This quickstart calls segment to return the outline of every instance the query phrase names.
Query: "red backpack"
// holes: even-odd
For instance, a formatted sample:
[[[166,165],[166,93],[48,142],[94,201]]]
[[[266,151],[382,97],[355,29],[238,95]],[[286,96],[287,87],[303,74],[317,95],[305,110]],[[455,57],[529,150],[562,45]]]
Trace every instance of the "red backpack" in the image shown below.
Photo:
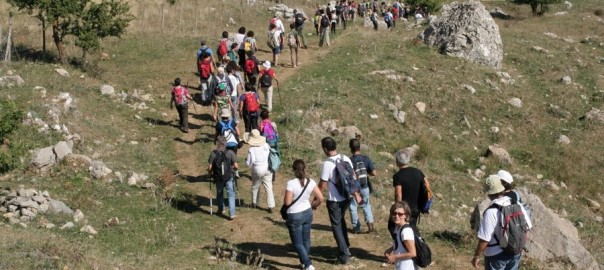
[[[218,54],[222,57],[227,54],[228,50],[227,45],[228,39],[223,38],[223,39],[220,40],[218,48]]]
[[[199,64],[200,76],[201,79],[206,80],[210,78],[211,72],[211,62],[208,57],[207,59],[203,60],[201,60]]]
[[[250,75],[254,73],[256,66],[256,64],[255,59],[251,58],[248,58],[245,63],[245,73],[248,75]]]
[[[246,111],[250,113],[254,113],[258,111],[259,108],[259,104],[257,99],[255,93],[251,92],[249,92],[245,94],[244,102]]]

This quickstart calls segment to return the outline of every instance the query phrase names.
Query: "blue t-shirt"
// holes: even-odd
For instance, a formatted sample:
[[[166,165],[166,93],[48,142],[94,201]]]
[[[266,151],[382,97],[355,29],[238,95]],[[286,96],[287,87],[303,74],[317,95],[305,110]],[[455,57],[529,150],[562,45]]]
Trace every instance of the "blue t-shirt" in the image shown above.
[[[197,58],[199,58],[201,54],[204,49],[211,57],[213,54],[213,53],[212,49],[206,46],[204,46],[200,48],[197,52]]]
[[[367,173],[367,178],[375,169],[375,167],[373,163],[369,157],[364,155],[358,154],[360,155],[352,155],[350,158],[354,166],[356,166],[356,163],[359,162],[363,162]],[[364,185],[366,186],[362,186],[360,187],[365,188],[368,186]]]

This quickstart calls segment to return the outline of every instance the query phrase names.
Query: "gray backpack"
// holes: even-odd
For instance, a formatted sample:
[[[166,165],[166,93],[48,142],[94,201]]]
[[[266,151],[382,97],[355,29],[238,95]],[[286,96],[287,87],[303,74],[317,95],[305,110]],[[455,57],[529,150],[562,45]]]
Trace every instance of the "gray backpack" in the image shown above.
[[[496,204],[492,204],[488,209],[494,208],[499,210],[500,214],[499,221],[501,226],[500,239],[498,239],[496,232],[494,236],[497,243],[489,246],[499,245],[504,251],[506,253],[510,255],[516,255],[521,253],[524,249],[526,245],[527,235],[529,228],[525,214],[522,204],[515,203],[507,206],[503,206]]]

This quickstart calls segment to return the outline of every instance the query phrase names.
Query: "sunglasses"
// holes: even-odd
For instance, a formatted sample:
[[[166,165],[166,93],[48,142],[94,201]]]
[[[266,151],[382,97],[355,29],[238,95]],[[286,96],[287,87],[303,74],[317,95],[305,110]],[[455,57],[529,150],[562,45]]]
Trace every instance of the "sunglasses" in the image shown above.
[[[406,215],[406,213],[402,212],[396,212],[392,213],[393,218],[395,216],[402,217]]]

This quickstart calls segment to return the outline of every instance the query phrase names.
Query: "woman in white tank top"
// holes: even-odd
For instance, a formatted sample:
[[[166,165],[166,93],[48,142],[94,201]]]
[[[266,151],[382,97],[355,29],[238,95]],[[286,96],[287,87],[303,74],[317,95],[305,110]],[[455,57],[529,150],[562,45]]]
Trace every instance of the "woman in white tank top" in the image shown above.
[[[408,217],[410,217],[411,211],[409,206],[405,201],[394,203],[390,210],[390,215],[396,226],[395,233],[396,238],[394,241],[393,246],[388,249],[384,252],[384,255],[387,259],[389,263],[395,264],[395,270],[416,270],[418,268],[412,259],[416,256],[414,237],[414,232],[407,221]]]

